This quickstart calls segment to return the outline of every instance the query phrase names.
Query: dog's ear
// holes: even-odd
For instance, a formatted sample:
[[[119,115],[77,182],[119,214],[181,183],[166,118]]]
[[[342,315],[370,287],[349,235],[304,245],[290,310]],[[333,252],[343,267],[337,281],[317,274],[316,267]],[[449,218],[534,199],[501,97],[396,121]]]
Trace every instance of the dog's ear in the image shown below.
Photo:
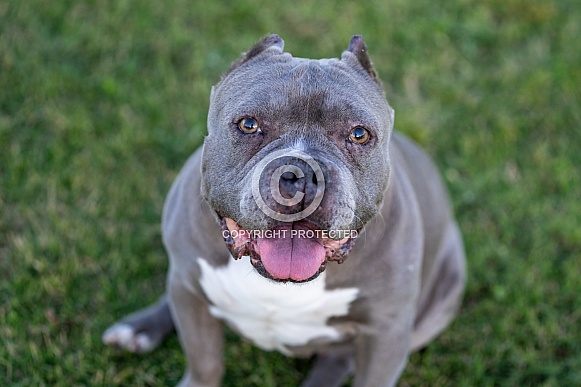
[[[367,48],[362,35],[355,35],[351,38],[349,46],[346,51],[342,55],[342,60],[343,60],[352,65],[355,65],[353,59],[356,59],[358,63],[357,65],[362,67],[365,71],[375,82],[379,84],[381,83],[379,79],[371,61],[368,55]]]
[[[268,50],[275,54],[283,54],[284,40],[275,34],[265,36],[259,41],[248,51],[242,54],[242,55],[230,68],[225,75],[226,75],[250,60],[262,53]]]

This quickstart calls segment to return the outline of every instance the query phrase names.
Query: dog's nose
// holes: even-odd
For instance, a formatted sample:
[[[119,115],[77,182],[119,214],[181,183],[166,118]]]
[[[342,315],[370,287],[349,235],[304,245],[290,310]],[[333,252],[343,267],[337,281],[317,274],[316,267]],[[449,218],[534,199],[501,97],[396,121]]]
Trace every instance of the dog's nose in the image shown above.
[[[289,171],[287,171],[281,175],[281,179],[282,179],[291,183],[297,182],[296,181],[300,178],[297,176],[293,173]]]
[[[261,196],[272,210],[276,211],[283,214],[291,214],[298,213],[303,209],[307,207],[317,199],[317,207],[321,200],[316,198],[323,197],[325,186],[325,173],[326,167],[323,162],[317,159],[305,156],[296,158],[293,154],[288,156],[279,157],[269,163],[260,176],[260,190]]]
[[[298,176],[291,172],[286,172],[281,175],[281,180],[285,180],[284,181],[289,183],[293,183],[297,182],[300,178]],[[311,182],[316,185],[318,182],[317,177],[315,173],[310,173],[311,177]]]
[[[316,186],[318,184],[318,180],[316,174],[317,173],[313,173],[311,174],[312,176],[311,180],[314,185]]]
[[[296,174],[292,172],[288,171],[280,175],[279,186],[280,192],[284,198],[292,198],[296,192],[303,192],[305,189],[305,181],[304,176],[300,177]]]

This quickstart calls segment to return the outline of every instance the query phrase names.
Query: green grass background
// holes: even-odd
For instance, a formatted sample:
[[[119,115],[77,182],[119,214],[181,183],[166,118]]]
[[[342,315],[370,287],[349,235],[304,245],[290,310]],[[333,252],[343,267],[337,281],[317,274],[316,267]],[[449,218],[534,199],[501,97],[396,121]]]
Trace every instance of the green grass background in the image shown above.
[[[286,50],[303,57],[339,57],[353,34],[362,33],[396,114],[396,127],[416,139],[435,158],[449,188],[465,240],[469,274],[463,310],[448,331],[423,352],[412,355],[400,386],[581,386],[581,3],[577,0],[546,1],[538,0],[387,0],[360,2],[340,0],[335,2],[246,0],[234,2],[101,0],[77,1],[3,0],[0,11],[0,385],[134,385],[163,386],[177,383],[185,363],[175,336],[149,356],[130,355],[102,346],[100,333],[116,319],[155,300],[162,293],[167,263],[160,239],[159,221],[164,197],[184,161],[203,141],[210,89],[233,60],[265,33],[279,33],[286,41]],[[296,386],[308,369],[309,361],[288,359],[275,353],[263,353],[228,333],[225,386]]]

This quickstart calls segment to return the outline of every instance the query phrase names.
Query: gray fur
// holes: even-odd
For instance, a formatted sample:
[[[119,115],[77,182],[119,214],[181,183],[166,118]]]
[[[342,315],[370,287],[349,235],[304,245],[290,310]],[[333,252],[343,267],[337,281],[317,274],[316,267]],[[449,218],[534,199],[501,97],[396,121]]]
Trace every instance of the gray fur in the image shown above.
[[[169,193],[163,213],[163,239],[170,258],[166,302],[169,308],[156,306],[159,315],[138,314],[122,322],[146,331],[148,327],[167,334],[175,323],[188,363],[182,386],[218,386],[223,373],[222,352],[223,342],[222,325],[208,311],[208,301],[199,283],[200,269],[194,258],[203,256],[214,267],[225,266],[231,257],[221,236],[217,215],[234,219],[246,229],[268,229],[280,224],[257,209],[250,190],[250,177],[257,162],[274,151],[297,145],[323,165],[328,184],[322,204],[308,219],[323,229],[363,229],[344,264],[327,264],[326,289],[356,287],[361,292],[346,316],[329,320],[328,324],[347,334],[344,342],[324,345],[316,340],[304,346],[291,348],[295,355],[320,354],[304,386],[341,385],[343,379],[355,370],[354,386],[394,386],[406,364],[410,352],[426,345],[447,326],[457,311],[464,287],[464,255],[461,237],[451,211],[446,191],[433,164],[423,152],[406,137],[393,132],[394,112],[387,102],[361,36],[355,36],[341,59],[314,60],[297,58],[282,52],[283,40],[273,34],[266,37],[239,59],[213,89],[208,117],[208,134],[203,147],[188,160]],[[263,132],[258,135],[245,135],[236,128],[236,121],[245,116],[257,118]],[[349,131],[358,124],[372,132],[372,140],[363,146],[347,142]],[[310,188],[307,183],[303,188],[307,195]]]

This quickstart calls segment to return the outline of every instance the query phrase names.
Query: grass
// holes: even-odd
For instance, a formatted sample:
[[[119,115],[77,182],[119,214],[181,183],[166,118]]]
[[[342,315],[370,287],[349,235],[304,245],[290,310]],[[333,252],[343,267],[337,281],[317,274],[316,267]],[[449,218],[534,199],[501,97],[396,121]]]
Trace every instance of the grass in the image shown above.
[[[162,293],[167,265],[160,239],[159,221],[164,198],[181,165],[203,140],[210,88],[236,57],[262,35],[274,31],[286,39],[286,48],[298,57],[338,57],[354,33],[363,33],[396,115],[396,127],[419,141],[436,160],[449,188],[464,236],[469,263],[469,279],[462,311],[449,330],[423,352],[412,355],[400,386],[581,386],[581,109],[581,2],[570,0],[555,2],[537,0],[383,1],[290,2],[258,0],[201,2],[73,1],[6,1],[0,5],[0,385],[171,385],[178,381],[185,363],[175,336],[148,357],[121,353],[100,345],[100,333],[117,318],[153,301]],[[228,333],[226,386],[296,386],[308,369],[308,362],[261,352]]]

